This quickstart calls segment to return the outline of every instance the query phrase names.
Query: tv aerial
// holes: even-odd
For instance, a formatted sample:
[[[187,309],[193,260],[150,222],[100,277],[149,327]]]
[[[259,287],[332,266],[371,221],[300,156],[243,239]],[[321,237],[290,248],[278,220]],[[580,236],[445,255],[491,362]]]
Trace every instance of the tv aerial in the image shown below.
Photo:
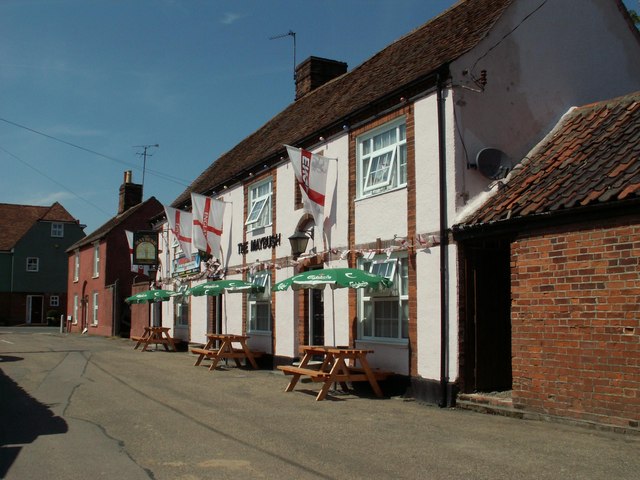
[[[153,147],[158,149],[159,145],[160,144],[150,144],[146,145],[140,145],[132,147],[134,148],[140,148],[144,150],[141,152],[137,152],[136,155],[143,157],[143,166],[142,183],[143,188],[144,186],[144,180],[146,168],[146,160],[148,156],[152,156],[152,154],[148,153],[148,149]]]
[[[294,84],[296,79],[296,74],[295,70],[296,66],[296,32],[291,31],[290,29],[287,33],[270,37],[269,36],[269,40],[273,40],[288,37],[288,36],[292,37],[293,41],[293,74]]]

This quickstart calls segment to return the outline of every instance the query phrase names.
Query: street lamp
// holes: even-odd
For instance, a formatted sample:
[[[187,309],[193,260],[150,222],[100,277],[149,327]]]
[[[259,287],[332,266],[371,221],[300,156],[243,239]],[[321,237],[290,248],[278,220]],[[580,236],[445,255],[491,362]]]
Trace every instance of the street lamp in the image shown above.
[[[314,239],[313,228],[305,231],[296,231],[292,236],[288,237],[291,247],[292,255],[294,259],[297,259],[300,255],[306,251],[309,239]]]

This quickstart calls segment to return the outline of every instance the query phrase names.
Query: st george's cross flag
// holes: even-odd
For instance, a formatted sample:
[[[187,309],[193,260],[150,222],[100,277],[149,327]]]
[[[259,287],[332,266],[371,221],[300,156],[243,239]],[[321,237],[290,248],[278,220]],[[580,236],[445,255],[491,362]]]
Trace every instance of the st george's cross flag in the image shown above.
[[[203,195],[192,193],[191,196],[192,205],[193,225],[192,243],[194,248],[220,258],[220,251],[221,239],[223,228],[223,219],[225,203],[221,201]]]
[[[193,218],[191,213],[179,210],[168,206],[164,206],[165,211],[170,228],[178,241],[183,252],[187,258],[191,258],[192,254],[192,240]]]
[[[125,232],[127,239],[130,258],[131,271],[139,274],[143,274],[148,276],[150,275],[151,267],[148,265],[133,265],[133,232],[125,230]]]
[[[327,178],[329,163],[329,158],[301,149],[285,145],[294,170],[297,182],[301,188],[304,210],[313,216],[319,240],[322,242],[323,236],[323,226],[325,217],[324,210],[326,198],[327,182]]]

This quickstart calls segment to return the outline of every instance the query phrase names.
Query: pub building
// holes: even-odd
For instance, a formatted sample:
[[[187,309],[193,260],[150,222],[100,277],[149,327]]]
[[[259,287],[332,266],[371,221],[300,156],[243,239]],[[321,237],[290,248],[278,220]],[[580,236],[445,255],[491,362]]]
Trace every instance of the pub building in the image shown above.
[[[249,280],[266,288],[263,294],[228,293],[215,297],[176,297],[162,304],[164,325],[173,328],[173,336],[192,343],[205,343],[207,333],[247,334],[251,348],[263,352],[268,366],[289,364],[299,358],[302,345],[348,346],[373,350],[368,360],[373,367],[396,373],[415,398],[443,406],[454,405],[457,391],[499,391],[512,389],[510,311],[510,238],[497,236],[483,242],[460,244],[452,235],[452,228],[508,183],[508,176],[571,108],[640,89],[639,42],[617,2],[581,1],[580,23],[564,2],[554,2],[530,15],[530,2],[519,0],[479,0],[460,2],[350,71],[344,63],[311,56],[296,68],[296,100],[267,123],[214,161],[170,206],[190,212],[192,192],[225,202],[218,250],[204,256],[197,253],[186,259],[167,221],[156,223],[166,244],[161,255],[161,284],[178,291],[217,278]],[[380,291],[348,288],[273,292],[271,286],[302,271],[338,267],[360,268],[389,278],[394,286]],[[322,211],[305,208],[302,188],[311,184],[298,180],[288,145],[321,160],[307,172],[324,176]],[[599,28],[603,17],[616,28]],[[592,48],[600,55],[581,55]]]

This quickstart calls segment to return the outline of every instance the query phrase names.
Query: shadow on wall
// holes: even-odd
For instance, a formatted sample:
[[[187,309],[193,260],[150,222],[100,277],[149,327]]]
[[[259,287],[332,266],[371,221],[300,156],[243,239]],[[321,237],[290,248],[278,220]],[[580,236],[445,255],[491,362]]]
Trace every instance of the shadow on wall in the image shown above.
[[[25,391],[0,369],[0,478],[4,478],[21,450],[20,444],[26,444],[31,443],[41,435],[61,434],[68,432],[68,426],[65,420],[57,416],[45,405],[39,402]],[[23,358],[17,357],[0,355],[0,367],[4,362],[19,361]]]

